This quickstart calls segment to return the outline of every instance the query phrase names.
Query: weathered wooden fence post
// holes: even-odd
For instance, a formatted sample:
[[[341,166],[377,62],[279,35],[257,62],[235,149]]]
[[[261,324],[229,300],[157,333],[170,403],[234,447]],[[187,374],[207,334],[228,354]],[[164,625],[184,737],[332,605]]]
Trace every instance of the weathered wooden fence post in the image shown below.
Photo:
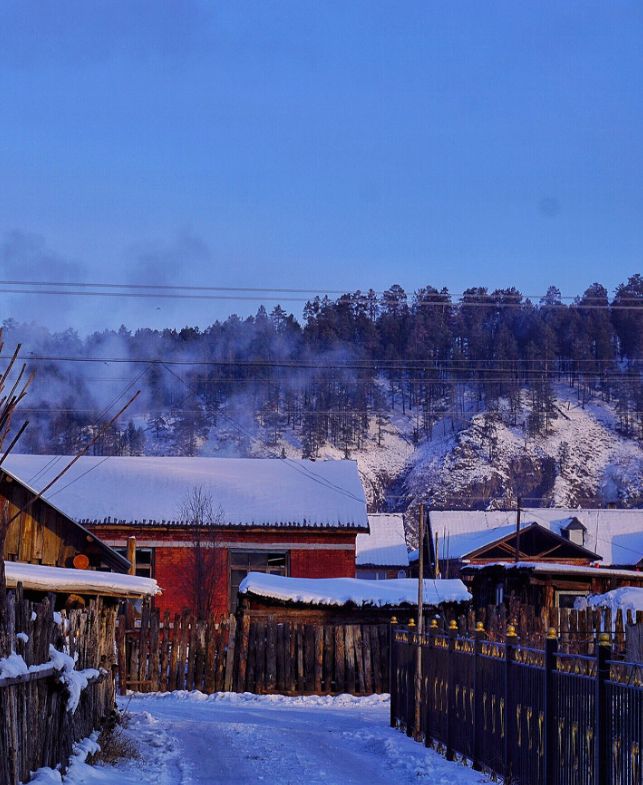
[[[595,689],[595,738],[594,759],[595,773],[594,782],[598,785],[608,785],[609,775],[609,758],[608,753],[609,747],[607,715],[606,682],[609,678],[609,662],[611,651],[610,633],[602,632],[598,637]]]
[[[449,622],[448,635],[447,682],[447,718],[446,749],[445,753],[446,759],[450,761],[454,760],[453,737],[454,739],[454,724],[456,711],[455,696],[455,674],[454,657],[456,637],[458,633],[457,621],[453,619]]]
[[[390,702],[390,727],[396,727],[397,723],[397,704],[398,694],[396,672],[396,648],[395,637],[398,621],[396,617],[392,616],[390,622],[389,655],[389,680]]]
[[[482,680],[480,670],[480,663],[482,651],[482,645],[485,635],[484,625],[482,621],[477,621],[474,634],[473,661],[473,690],[474,694],[473,727],[473,736],[472,745],[473,755],[472,766],[474,770],[480,771],[482,768],[480,761],[481,757],[481,736],[482,720],[481,716],[482,706],[482,700],[480,700]]]
[[[508,783],[512,781],[511,767],[512,759],[513,724],[512,695],[512,666],[515,656],[518,639],[516,628],[513,624],[508,624],[507,629],[505,643],[504,695],[504,704],[501,708],[501,726],[503,730],[503,759],[504,781]]]
[[[554,675],[556,668],[556,656],[558,649],[558,641],[555,628],[550,627],[545,641],[544,672],[543,725],[543,769],[544,775],[543,782],[553,782],[553,774],[555,766],[555,726],[554,715],[555,711],[554,698]]]

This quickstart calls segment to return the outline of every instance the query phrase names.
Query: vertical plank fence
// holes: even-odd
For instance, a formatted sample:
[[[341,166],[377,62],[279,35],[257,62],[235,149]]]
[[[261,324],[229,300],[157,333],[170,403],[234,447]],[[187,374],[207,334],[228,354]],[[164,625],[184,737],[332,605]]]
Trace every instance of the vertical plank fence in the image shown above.
[[[60,618],[54,614],[54,595],[36,603],[25,600],[19,585],[15,592],[7,592],[6,618],[2,619],[8,639],[27,666],[44,665],[42,669],[0,678],[0,782],[4,785],[16,785],[28,782],[31,772],[43,766],[66,768],[74,742],[87,736],[114,712],[114,681],[112,677],[116,607],[104,605],[100,598],[90,602],[86,608],[64,612]],[[61,673],[52,665],[46,667],[50,659],[50,647],[76,658],[75,670],[95,669],[87,688],[82,691],[79,703],[75,711],[68,710],[68,692],[61,680]]]
[[[177,615],[171,622],[166,615],[162,622],[158,611],[143,612],[138,627],[121,615],[117,632],[118,668],[121,694],[128,689],[142,692],[174,690],[198,690],[208,693],[223,691],[292,694],[332,694],[337,693],[368,694],[388,692],[389,624],[308,624],[263,617],[254,619],[245,614],[238,623],[234,616],[220,621],[199,621],[189,614]]]

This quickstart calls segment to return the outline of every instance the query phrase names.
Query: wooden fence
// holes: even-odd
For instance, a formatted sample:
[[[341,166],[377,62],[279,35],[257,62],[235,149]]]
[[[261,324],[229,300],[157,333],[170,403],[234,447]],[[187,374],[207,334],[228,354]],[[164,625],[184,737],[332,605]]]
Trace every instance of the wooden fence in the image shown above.
[[[125,617],[120,618],[117,636],[119,659],[119,678],[121,693],[128,688],[144,692],[198,689],[207,693],[218,691],[295,694],[326,694],[339,693],[366,694],[388,692],[389,624],[307,624],[264,617],[254,619],[245,614],[239,623],[234,616],[220,622],[202,622],[189,615],[177,615],[172,622],[168,614],[161,619],[158,612],[146,608],[138,626],[125,623]]]
[[[512,624],[516,629],[522,644],[543,649],[548,630],[553,627],[558,632],[560,650],[567,653],[594,654],[598,634],[602,631],[610,631],[615,654],[626,659],[637,659],[638,646],[643,626],[643,611],[634,614],[630,611],[624,613],[620,610],[613,614],[610,609],[589,609],[579,610],[554,607],[544,608],[538,612],[531,606],[510,601],[509,605],[491,606],[464,614],[456,618],[459,634],[473,637],[478,621],[483,623],[488,640],[504,641],[508,624]],[[439,629],[446,630],[450,620],[445,617],[437,617]],[[427,622],[432,621],[429,614]]]
[[[60,672],[52,666],[25,674],[0,679],[0,782],[9,785],[28,782],[31,772],[43,766],[66,768],[74,742],[86,737],[114,712],[114,682],[113,678],[115,607],[107,607],[97,598],[85,608],[61,613],[60,623],[54,615],[53,595],[37,603],[25,600],[20,587],[14,592],[7,592],[5,624],[8,640],[29,666],[45,664],[50,660],[50,646],[77,658],[76,670],[91,668],[99,670],[99,675],[91,679],[88,687],[82,691],[79,705],[73,713],[67,707],[68,692],[60,679]]]
[[[475,767],[500,775],[504,782],[526,785],[640,785],[643,780],[643,665],[616,659],[608,632],[598,636],[592,656],[561,652],[558,638],[552,633],[545,641],[544,651],[523,645],[510,626],[505,641],[489,641],[483,628],[472,637],[461,636],[455,621],[446,632],[435,626],[421,637],[411,628],[396,627],[393,631],[392,656],[391,723],[427,745],[442,749],[450,760],[461,755]]]
[[[252,613],[217,621],[199,621],[189,614],[170,616],[144,606],[141,618],[136,620],[130,614],[119,618],[117,637],[119,683],[122,695],[128,689],[144,692],[198,689],[206,693],[221,691],[296,694],[327,694],[340,693],[365,694],[387,692],[389,688],[389,624],[349,624],[307,623]],[[635,619],[619,612],[613,619],[610,612],[573,610],[553,608],[536,614],[530,606],[488,607],[477,619],[472,611],[456,618],[460,635],[472,636],[477,622],[482,618],[489,640],[503,640],[509,622],[515,623],[523,645],[543,647],[547,630],[552,626],[560,631],[560,650],[565,653],[594,654],[597,631],[611,630],[615,656],[625,657],[628,641],[627,629],[636,630]],[[438,617],[439,628],[446,631],[450,619]]]

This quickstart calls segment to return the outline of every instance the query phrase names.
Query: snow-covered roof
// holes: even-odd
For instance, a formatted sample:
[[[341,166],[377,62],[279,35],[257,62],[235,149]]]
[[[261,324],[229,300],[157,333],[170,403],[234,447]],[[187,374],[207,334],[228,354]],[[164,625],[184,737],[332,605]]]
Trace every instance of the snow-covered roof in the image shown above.
[[[643,556],[643,509],[594,509],[524,508],[521,512],[522,526],[535,522],[559,535],[572,518],[576,518],[586,528],[584,548],[601,556],[604,564],[636,564]],[[438,555],[441,561],[447,559],[461,559],[476,550],[514,532],[516,516],[515,510],[503,511],[431,511],[431,524],[433,535],[438,535]]]
[[[210,495],[215,511],[221,510],[217,525],[244,526],[309,527],[368,529],[365,497],[356,462],[346,460],[314,461],[306,460],[181,457],[104,457],[84,456],[44,496],[76,521],[87,523],[179,524],[180,505],[194,488],[199,487]],[[71,458],[63,456],[10,454],[2,467],[35,490],[42,488]]]
[[[54,567],[17,562],[5,561],[5,571],[7,587],[14,588],[20,581],[25,589],[49,592],[64,592],[137,598],[147,596],[153,596],[161,592],[156,581],[148,578],[108,572],[67,568]]]
[[[565,563],[520,561],[514,562],[497,561],[488,563],[467,565],[463,570],[483,570],[498,567],[506,569],[527,569],[537,573],[558,574],[568,574],[630,578],[634,580],[643,582],[643,572],[636,570],[610,568],[591,566],[573,565]]]
[[[296,578],[260,573],[250,572],[242,582],[239,589],[240,592],[287,602],[326,606],[341,606],[351,603],[357,606],[381,607],[406,605],[417,606],[418,582],[414,579],[368,580],[351,578],[326,578],[322,579]],[[424,602],[428,605],[438,605],[449,602],[465,602],[470,600],[471,596],[460,579],[429,579],[424,581]]]
[[[356,541],[356,566],[378,566],[407,567],[409,562],[404,530],[403,514],[396,514],[377,513],[368,515],[370,533],[357,534]]]
[[[590,607],[605,607],[609,608],[614,612],[620,609],[624,614],[629,610],[636,614],[637,610],[643,612],[643,588],[626,586],[605,593],[588,597],[587,602]]]

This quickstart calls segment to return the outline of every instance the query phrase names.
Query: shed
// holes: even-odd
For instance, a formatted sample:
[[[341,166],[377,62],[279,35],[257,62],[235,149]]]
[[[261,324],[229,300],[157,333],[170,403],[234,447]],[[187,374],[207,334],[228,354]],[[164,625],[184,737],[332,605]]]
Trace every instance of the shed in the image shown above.
[[[414,579],[373,580],[353,578],[321,579],[304,579],[254,573],[249,573],[239,588],[242,612],[257,616],[263,615],[283,619],[296,619],[309,621],[335,623],[376,623],[389,620],[393,614],[404,620],[417,613],[418,581]],[[460,579],[426,579],[424,583],[424,601],[426,609],[445,610],[470,602],[471,596]]]

